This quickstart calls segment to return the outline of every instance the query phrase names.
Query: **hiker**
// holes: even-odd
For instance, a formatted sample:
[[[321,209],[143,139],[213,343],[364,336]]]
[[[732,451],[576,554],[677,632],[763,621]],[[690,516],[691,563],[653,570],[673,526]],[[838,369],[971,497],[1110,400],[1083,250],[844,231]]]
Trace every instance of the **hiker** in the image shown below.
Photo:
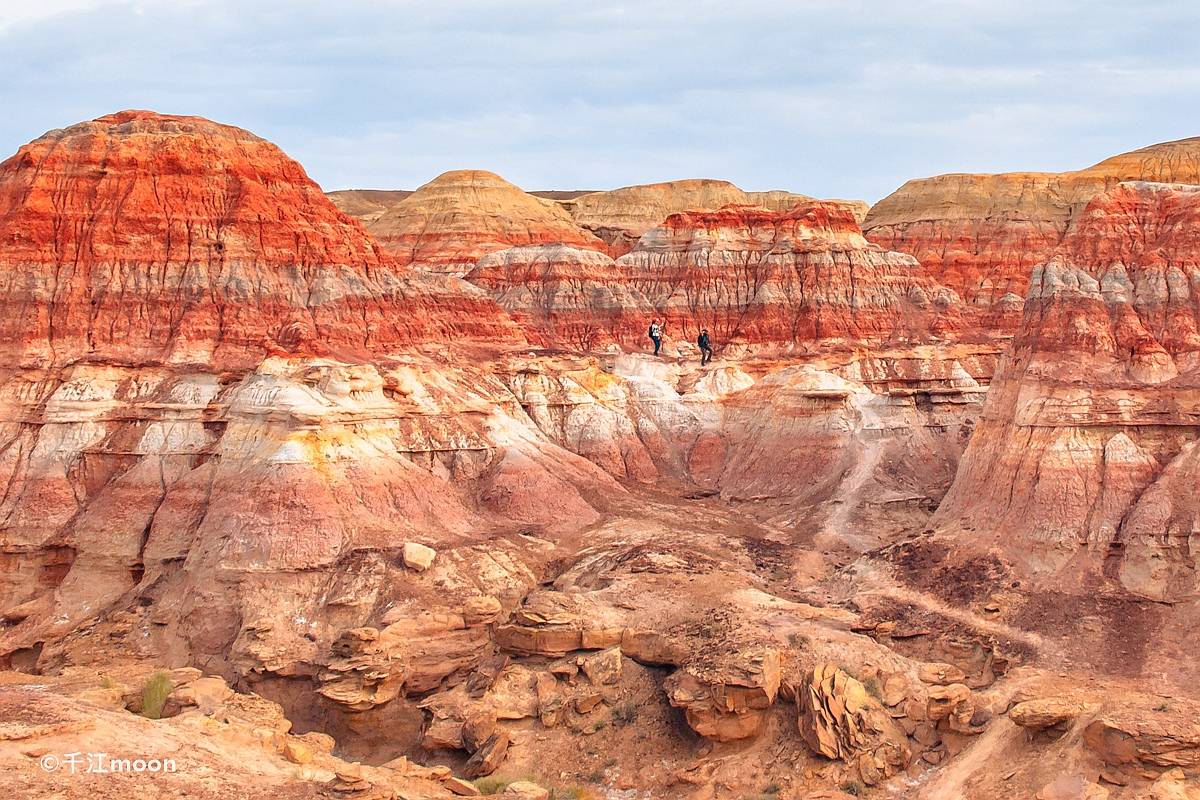
[[[654,345],[654,356],[660,355],[664,327],[655,318],[650,325],[648,334]]]
[[[711,360],[713,355],[713,351],[710,338],[707,329],[703,329],[697,339],[697,343],[702,355],[702,366],[708,364]]]

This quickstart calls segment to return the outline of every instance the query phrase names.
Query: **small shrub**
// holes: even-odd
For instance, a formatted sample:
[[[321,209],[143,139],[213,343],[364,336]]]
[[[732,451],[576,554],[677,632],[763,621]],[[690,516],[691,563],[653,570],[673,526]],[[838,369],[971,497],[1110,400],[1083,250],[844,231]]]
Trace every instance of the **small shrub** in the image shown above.
[[[141,715],[149,719],[156,720],[160,719],[166,702],[174,687],[169,674],[160,670],[148,679],[142,690]]]
[[[782,787],[778,784],[773,783],[764,788],[763,793],[765,795],[778,795],[782,791]]]
[[[862,788],[857,782],[849,782],[840,787],[843,793],[853,796],[859,796],[861,792]]]
[[[510,779],[499,778],[490,776],[477,779],[473,782],[475,787],[479,790],[482,795],[495,795],[500,793],[513,781]]]
[[[111,677],[107,676],[102,676],[100,682],[100,687],[104,689],[110,689],[114,687],[114,682]]]
[[[878,680],[876,677],[872,676],[863,682],[863,686],[870,695],[881,702],[883,702],[882,689]]]
[[[619,705],[614,708],[612,712],[612,717],[615,724],[624,725],[631,724],[637,720],[639,710],[637,705],[631,702]]]

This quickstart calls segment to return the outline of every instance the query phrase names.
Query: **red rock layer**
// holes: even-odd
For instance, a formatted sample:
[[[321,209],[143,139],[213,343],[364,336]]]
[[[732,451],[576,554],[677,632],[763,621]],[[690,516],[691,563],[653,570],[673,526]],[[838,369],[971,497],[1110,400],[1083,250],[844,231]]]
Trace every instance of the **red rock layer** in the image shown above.
[[[625,187],[614,190],[588,193],[563,203],[577,224],[594,233],[608,243],[610,252],[615,257],[631,251],[641,236],[659,224],[669,215],[694,210],[716,210],[728,205],[752,205],[775,211],[785,211],[800,203],[811,201],[811,197],[781,190],[746,192],[727,181],[708,179],[690,179]],[[866,204],[859,201],[828,201],[846,205],[861,220],[867,209]]]
[[[886,252],[864,240],[852,211],[841,204],[813,202],[780,213],[749,206],[729,206],[717,211],[677,213],[641,238],[636,249],[613,262],[599,255],[565,249],[503,251],[482,260],[467,279],[488,289],[527,329],[534,340],[575,347],[613,342],[644,346],[648,322],[655,317],[665,321],[670,339],[692,341],[706,327],[717,344],[792,345],[804,343],[919,342],[959,335],[974,335],[973,322],[963,319],[958,297],[930,279],[910,256]]]
[[[62,363],[81,358],[144,362],[205,362],[247,367],[271,351],[383,351],[432,339],[457,338],[515,341],[519,336],[486,296],[459,285],[413,281],[355,222],[337,210],[299,166],[275,146],[245,131],[200,119],[129,110],[49,133],[25,146],[0,166],[0,345],[7,363]]]
[[[630,340],[632,333],[647,327],[652,308],[644,295],[629,285],[624,270],[604,253],[560,245],[542,245],[513,248],[486,254],[466,277],[468,281],[488,291],[524,330],[527,338],[543,347],[588,350],[616,341]]]
[[[1200,184],[1200,138],[1160,144],[1111,158],[1083,171],[1061,173],[951,174],[910,181],[872,207],[863,224],[867,238],[887,249],[908,253],[918,258],[934,278],[958,292],[968,304],[990,306],[1011,295],[1024,297],[1033,267],[1047,259],[1061,241],[1071,221],[1095,195],[1126,179]]]
[[[885,252],[865,242],[852,211],[842,205],[815,202],[778,213],[747,207],[729,207],[713,212],[675,214],[641,240],[636,250],[621,260],[633,286],[643,292],[677,335],[694,336],[703,326],[722,341],[743,340],[751,343],[835,340],[913,340],[952,332],[958,327],[958,298],[928,278],[916,261],[902,254]]]
[[[557,202],[532,196],[493,173],[473,170],[445,172],[389,208],[369,226],[370,230],[400,262],[422,270],[447,273],[465,273],[486,253],[515,246],[555,243],[596,250],[604,250],[603,242],[577,226]]]
[[[1200,187],[1125,182],[1091,201],[1048,262],[1034,270],[1029,299],[1011,354],[993,382],[982,421],[972,439],[953,486],[937,515],[943,527],[974,530],[983,542],[997,541],[1032,572],[1106,576],[1141,596],[1173,600],[1200,595],[1200,506],[1194,496],[1200,473],[1196,452],[1200,413]]]

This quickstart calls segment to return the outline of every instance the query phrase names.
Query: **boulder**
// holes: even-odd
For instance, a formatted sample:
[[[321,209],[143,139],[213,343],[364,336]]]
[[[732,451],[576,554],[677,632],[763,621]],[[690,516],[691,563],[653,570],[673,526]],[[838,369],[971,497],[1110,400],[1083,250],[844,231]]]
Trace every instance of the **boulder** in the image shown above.
[[[479,777],[492,774],[498,768],[505,758],[510,741],[510,735],[502,729],[496,729],[488,739],[468,760],[465,766],[466,773],[471,777]]]
[[[405,542],[402,554],[404,564],[411,569],[421,572],[428,570],[432,564],[436,555],[436,551],[428,546],[415,542]]]
[[[919,666],[918,676],[922,682],[935,685],[945,685],[964,682],[966,674],[958,667],[943,663],[924,663]]]
[[[1081,774],[1068,774],[1061,776],[1041,789],[1035,796],[1036,800],[1108,800],[1110,793],[1106,788],[1089,780]]]
[[[720,741],[729,741],[754,736],[760,729],[765,712],[774,702],[780,688],[780,660],[778,650],[768,649],[728,653],[710,663],[680,668],[669,677],[664,687],[671,705],[684,709],[686,719],[690,727],[702,736]]]
[[[511,800],[549,800],[550,792],[534,783],[527,781],[514,781],[506,786],[499,796]]]
[[[1200,779],[1190,778],[1181,768],[1173,768],[1163,773],[1138,800],[1200,800]]]
[[[1064,698],[1052,697],[1028,700],[1014,705],[1008,712],[1008,718],[1021,727],[1038,730],[1067,724],[1075,719],[1084,709],[1084,703]]]
[[[862,781],[867,785],[875,785],[907,767],[911,760],[911,753],[906,736],[878,701],[870,695],[861,683],[833,664],[825,663],[813,668],[798,688],[799,728],[802,738],[813,751],[827,758],[839,760],[856,766]]]
[[[971,727],[971,722],[975,712],[975,706],[971,690],[963,684],[951,684],[944,686],[933,686],[928,690],[926,715],[928,720],[939,724],[956,733],[974,733],[979,732]]]
[[[451,776],[446,778],[441,784],[454,795],[472,797],[479,796],[483,793],[474,784],[466,780]]]

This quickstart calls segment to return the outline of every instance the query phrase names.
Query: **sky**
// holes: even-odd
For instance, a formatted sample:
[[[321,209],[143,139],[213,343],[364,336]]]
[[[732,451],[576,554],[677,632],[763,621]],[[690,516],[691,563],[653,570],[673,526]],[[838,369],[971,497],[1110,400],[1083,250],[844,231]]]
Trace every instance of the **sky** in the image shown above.
[[[1200,135],[1200,3],[1167,1],[943,0],[644,0],[637,2],[546,0],[213,0],[0,0],[0,160],[45,131],[129,107],[201,116],[248,129],[282,146],[325,188],[414,188],[448,169],[490,169],[527,189],[597,189],[691,177],[724,178],[750,190],[785,189],[820,196],[878,200],[911,178],[947,172],[1074,169],[1155,142]]]

